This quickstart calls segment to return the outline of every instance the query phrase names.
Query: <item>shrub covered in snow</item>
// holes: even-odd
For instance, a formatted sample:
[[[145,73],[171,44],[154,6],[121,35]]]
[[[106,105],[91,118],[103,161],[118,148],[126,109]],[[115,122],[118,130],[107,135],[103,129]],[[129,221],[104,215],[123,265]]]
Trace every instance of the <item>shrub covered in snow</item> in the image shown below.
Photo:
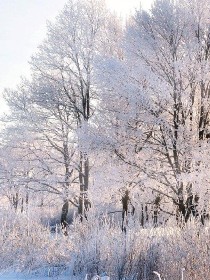
[[[180,279],[183,273],[183,279],[194,279],[205,280],[210,278],[210,252],[209,248],[210,230],[208,227],[202,227],[198,224],[192,222],[182,228],[175,226],[171,227],[147,228],[143,228],[137,223],[129,223],[126,233],[122,231],[120,224],[113,223],[107,215],[98,217],[89,215],[88,219],[81,223],[79,219],[75,219],[73,224],[68,229],[68,236],[65,236],[59,229],[54,233],[50,232],[50,228],[44,226],[38,221],[30,220],[27,214],[4,211],[2,211],[0,225],[1,234],[0,237],[0,267],[1,271],[9,269],[24,271],[44,273],[50,276],[60,273],[67,268],[71,273],[71,279],[85,279],[86,275],[90,280],[93,275],[103,275],[106,273],[112,280],[130,279],[137,279],[154,280],[158,278],[154,271],[158,272],[162,278],[168,280]]]
[[[8,212],[1,213],[0,229],[1,233],[0,238],[0,269],[3,270],[10,268],[29,271],[45,267],[48,268],[52,266],[64,266],[70,262],[70,252],[72,249],[72,240],[57,232],[53,234],[50,232],[50,228],[42,226],[38,221],[30,220],[26,213],[17,213],[12,211]]]
[[[89,221],[82,224],[76,223],[71,233],[74,240],[74,251],[70,261],[72,274],[76,279],[84,279],[86,274],[93,275],[96,273],[100,276],[104,271],[113,279],[139,279],[152,280],[158,279],[153,271],[158,271],[163,278],[167,280],[181,279],[181,274],[186,279],[194,279],[205,280],[210,277],[210,252],[209,248],[210,228],[200,228],[200,225],[192,223],[184,228],[175,227],[170,227],[147,229],[142,229],[139,225],[134,225],[127,230],[126,234],[120,230],[120,226],[110,226],[108,219],[104,219],[102,223],[97,220]]]

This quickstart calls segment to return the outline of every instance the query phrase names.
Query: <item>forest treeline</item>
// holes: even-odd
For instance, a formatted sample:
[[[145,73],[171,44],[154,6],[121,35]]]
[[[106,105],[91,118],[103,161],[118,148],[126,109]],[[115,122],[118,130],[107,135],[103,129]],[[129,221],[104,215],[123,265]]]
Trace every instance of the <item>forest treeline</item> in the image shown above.
[[[66,229],[68,209],[74,207],[81,220],[87,219],[87,212],[92,207],[96,213],[102,213],[108,209],[121,211],[124,221],[129,212],[137,212],[139,221],[143,225],[151,218],[154,225],[158,223],[158,216],[163,215],[162,223],[173,217],[177,220],[186,222],[192,217],[199,218],[203,224],[208,215],[209,193],[209,149],[208,140],[210,136],[209,123],[210,88],[209,83],[209,57],[210,41],[209,18],[210,1],[174,1],[156,0],[149,11],[139,9],[125,23],[107,9],[104,1],[94,0],[74,1],[70,0],[53,23],[48,23],[47,36],[30,60],[31,72],[31,79],[22,78],[22,82],[14,89],[6,89],[4,95],[11,113],[5,117],[6,127],[2,132],[1,151],[1,195],[7,197],[12,206],[23,210],[30,200],[30,196],[40,197],[40,203],[45,204],[46,197],[60,199],[62,213],[61,222]]]

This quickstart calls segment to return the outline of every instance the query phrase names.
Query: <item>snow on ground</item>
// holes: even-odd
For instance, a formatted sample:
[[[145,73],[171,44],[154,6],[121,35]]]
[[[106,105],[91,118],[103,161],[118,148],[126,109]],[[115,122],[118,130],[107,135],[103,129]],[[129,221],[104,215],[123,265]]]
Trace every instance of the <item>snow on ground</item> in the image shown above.
[[[68,280],[71,278],[68,276],[51,276],[53,277],[46,276],[42,276],[27,274],[19,273],[15,272],[11,272],[9,273],[0,273],[0,280]]]

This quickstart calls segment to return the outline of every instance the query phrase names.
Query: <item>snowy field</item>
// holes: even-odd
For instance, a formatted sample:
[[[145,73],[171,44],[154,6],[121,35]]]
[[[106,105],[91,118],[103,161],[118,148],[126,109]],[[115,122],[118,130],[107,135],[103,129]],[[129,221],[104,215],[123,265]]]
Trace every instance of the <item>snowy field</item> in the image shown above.
[[[65,280],[70,279],[69,276],[51,276],[53,277],[45,276],[41,276],[28,274],[12,272],[8,273],[9,272],[5,273],[1,273],[0,276],[0,280]]]

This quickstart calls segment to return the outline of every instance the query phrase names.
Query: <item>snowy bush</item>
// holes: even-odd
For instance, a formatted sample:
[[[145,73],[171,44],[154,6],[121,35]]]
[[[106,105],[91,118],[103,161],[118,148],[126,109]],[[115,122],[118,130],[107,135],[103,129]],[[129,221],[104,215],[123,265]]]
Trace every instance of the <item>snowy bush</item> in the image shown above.
[[[6,212],[1,214],[0,231],[1,229],[0,241],[0,246],[1,250],[0,259],[0,269],[3,270],[10,268],[23,271],[29,271],[45,267],[62,266],[66,266],[70,260],[70,253],[72,246],[70,238],[58,233],[51,234],[50,228],[45,227],[36,221],[32,220],[24,213]]]
[[[0,259],[0,267],[1,271],[11,269],[22,271],[43,273],[51,276],[58,274],[67,269],[70,270],[72,279],[84,279],[86,274],[90,279],[95,274],[102,275],[106,272],[113,280],[128,280],[135,279],[154,280],[159,278],[154,272],[158,272],[164,280],[168,280],[181,279],[181,273],[185,279],[194,279],[205,280],[210,278],[210,252],[209,248],[210,230],[208,227],[202,227],[198,224],[191,222],[182,228],[175,225],[171,227],[143,228],[137,223],[132,223],[128,224],[126,233],[122,232],[120,224],[115,223],[106,215],[98,217],[90,214],[87,219],[81,223],[77,217],[74,222],[68,229],[68,236],[64,236],[58,229],[55,233],[50,232],[50,228],[43,225],[37,221],[29,219],[27,214],[10,211],[2,210],[0,220],[0,228],[1,232],[0,239],[0,246],[1,250]]]
[[[74,252],[70,261],[72,274],[72,278],[79,279],[84,279],[86,274],[91,275],[97,274],[100,275],[105,272],[113,279],[137,279],[154,280],[159,278],[153,272],[158,271],[163,279],[169,280],[180,279],[183,272],[184,279],[194,279],[205,280],[210,277],[210,254],[208,242],[210,235],[210,229],[206,228],[200,228],[200,225],[192,223],[184,228],[175,227],[169,227],[150,229],[144,229],[137,225],[127,230],[126,234],[120,230],[120,226],[111,226],[109,220],[104,218],[102,223],[98,220],[87,221],[83,223],[75,223],[71,233],[73,237],[74,247]]]

